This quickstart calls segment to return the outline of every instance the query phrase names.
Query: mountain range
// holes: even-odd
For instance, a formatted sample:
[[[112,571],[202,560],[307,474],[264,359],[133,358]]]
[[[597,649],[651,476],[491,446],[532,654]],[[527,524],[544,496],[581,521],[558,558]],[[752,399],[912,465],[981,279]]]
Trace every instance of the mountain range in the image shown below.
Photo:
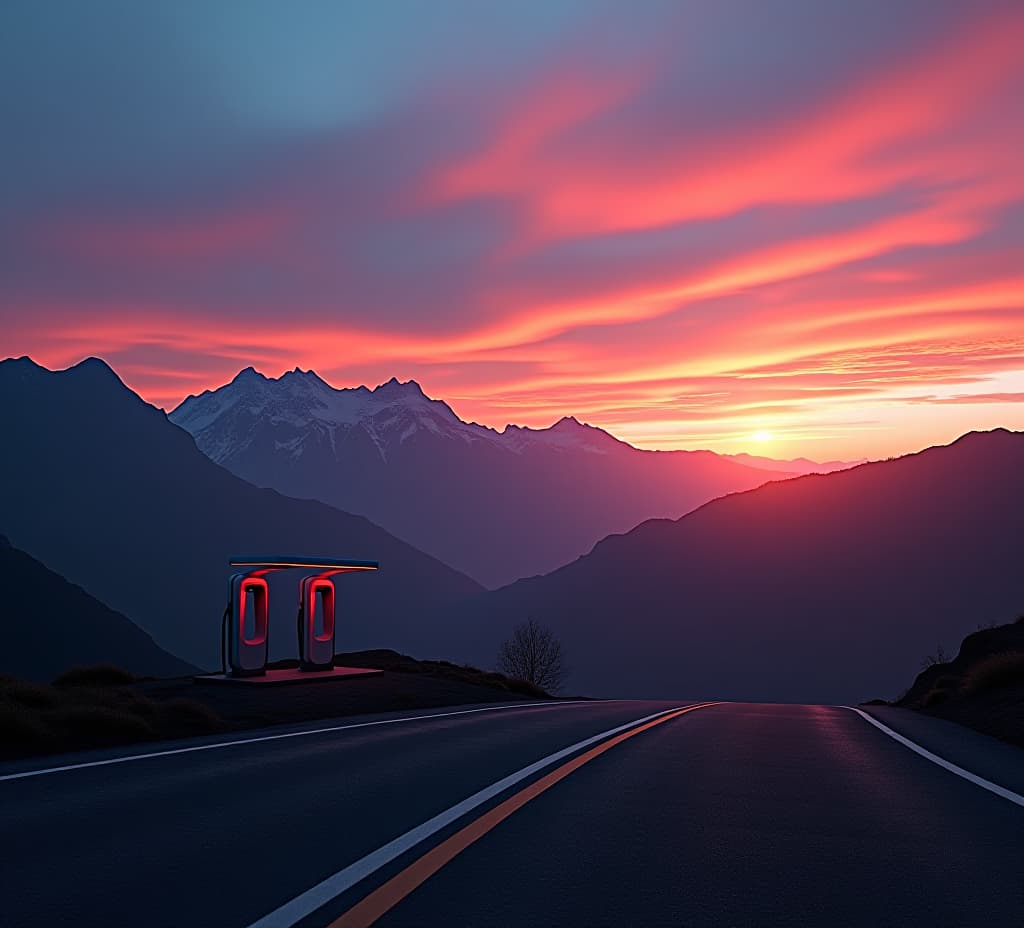
[[[129,390],[104,362],[91,358],[65,371],[53,372],[25,358],[0,361],[0,430],[6,445],[0,460],[0,515],[12,543],[133,620],[163,648],[205,669],[220,663],[220,620],[227,597],[228,559],[235,554],[261,552],[355,557],[382,561],[382,570],[338,580],[339,649],[386,647],[413,650],[429,633],[423,616],[481,588],[472,580],[364,519],[315,501],[290,499],[272,490],[255,488],[216,464],[198,450],[191,436]],[[294,656],[295,584],[290,578],[272,578],[271,655]],[[27,620],[10,616],[5,623]]]
[[[230,555],[256,550],[380,559],[381,572],[339,579],[339,649],[386,648],[492,667],[500,641],[529,616],[554,629],[566,648],[570,691],[592,695],[831,701],[895,696],[928,651],[954,643],[976,627],[1012,619],[1024,604],[1018,540],[1024,523],[1024,434],[998,429],[887,461],[775,481],[713,499],[676,519],[652,519],[604,539],[563,567],[492,591],[357,514],[252,485],[211,460],[189,433],[130,391],[106,364],[94,359],[55,373],[25,358],[0,362],[0,428],[6,451],[0,458],[0,515],[13,544],[22,593],[7,593],[0,621],[6,653],[39,653],[39,629],[54,629],[64,650],[61,666],[104,658],[85,643],[118,639],[143,673],[168,651],[206,669],[216,666]],[[524,460],[548,481],[558,479],[581,513],[608,486],[609,470],[580,463],[594,460],[707,462],[711,469],[741,467],[710,454],[644,453],[571,419],[542,431],[509,427],[500,433],[460,421],[445,404],[425,398],[414,385],[391,382],[374,390],[334,391],[307,372],[280,379],[315,396],[303,414],[289,396],[273,405],[280,384],[248,371],[254,391],[214,392],[205,423],[193,405],[190,425],[211,441],[231,410],[253,448],[275,447],[278,426],[298,430],[295,451],[342,445],[361,450],[368,473],[420,448],[431,463],[505,462],[506,469],[462,476],[501,493],[500,477],[527,485]],[[294,655],[294,582],[272,578],[272,656]],[[521,498],[534,535],[541,540],[573,512],[567,501],[530,506]],[[483,508],[479,538],[502,536]],[[332,434],[323,410],[336,392],[347,407],[331,411]],[[223,430],[220,454],[231,457],[233,442]],[[68,615],[83,616],[77,633],[65,622]],[[462,445],[478,457],[459,456]]]
[[[867,458],[854,461],[841,461],[837,460],[822,462],[814,461],[804,457],[787,460],[781,460],[743,453],[721,455],[727,459],[748,466],[764,470],[777,472],[786,475],[795,475],[800,476],[814,473],[823,474],[846,469],[867,462]]]
[[[553,629],[566,649],[570,691],[598,695],[830,702],[895,696],[935,645],[949,647],[978,626],[1007,621],[1020,613],[1024,600],[1020,539],[1024,524],[1024,433],[1001,430],[966,435],[949,445],[829,474],[798,477],[717,499],[678,520],[652,520],[599,543],[590,554],[557,571],[472,598],[455,614],[446,615],[461,646],[454,659],[482,661],[492,657],[512,626],[530,616]]]
[[[610,534],[624,532],[651,517],[677,517],[718,496],[812,469],[835,469],[839,461],[822,468],[807,460],[794,462],[793,472],[782,472],[780,462],[754,457],[732,460],[708,451],[644,451],[569,416],[542,430],[510,425],[499,431],[461,420],[445,402],[428,398],[416,382],[389,381],[375,388],[335,389],[311,371],[293,370],[276,379],[266,377],[249,367],[223,387],[188,398],[170,414],[171,421],[191,432],[202,452],[241,478],[292,496],[314,498],[367,518],[491,588],[558,568],[590,550],[597,541]]]

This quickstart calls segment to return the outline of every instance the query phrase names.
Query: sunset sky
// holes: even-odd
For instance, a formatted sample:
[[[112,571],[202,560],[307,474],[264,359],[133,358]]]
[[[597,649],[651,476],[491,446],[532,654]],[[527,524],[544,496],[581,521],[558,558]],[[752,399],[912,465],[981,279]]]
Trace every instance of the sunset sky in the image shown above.
[[[468,420],[542,426],[570,413],[645,448],[700,448],[825,459],[885,456],[952,439],[970,428],[1024,428],[1024,4],[929,0],[780,0],[465,2],[276,2],[5,0],[0,15],[0,356],[27,354],[53,368],[101,355],[147,400],[170,409],[188,394],[218,386],[250,363],[270,376],[301,365],[339,386],[413,378]]]

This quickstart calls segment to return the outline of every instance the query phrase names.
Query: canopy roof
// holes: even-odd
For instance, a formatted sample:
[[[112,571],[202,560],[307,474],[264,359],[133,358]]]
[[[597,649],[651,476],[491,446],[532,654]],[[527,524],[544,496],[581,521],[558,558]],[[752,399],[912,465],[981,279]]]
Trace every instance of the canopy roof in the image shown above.
[[[375,561],[340,558],[327,558],[285,554],[263,555],[256,555],[234,556],[229,559],[229,565],[235,567],[270,569],[303,568],[312,569],[356,570],[379,570],[379,562]]]

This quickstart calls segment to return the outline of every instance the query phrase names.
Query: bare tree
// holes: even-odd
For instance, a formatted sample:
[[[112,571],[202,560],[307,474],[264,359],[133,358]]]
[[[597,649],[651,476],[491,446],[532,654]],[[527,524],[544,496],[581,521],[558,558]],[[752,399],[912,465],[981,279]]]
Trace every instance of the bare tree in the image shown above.
[[[526,680],[547,691],[554,693],[560,689],[566,674],[562,645],[551,630],[539,624],[532,618],[516,626],[511,637],[503,642],[499,650],[498,661],[499,670],[509,677]]]

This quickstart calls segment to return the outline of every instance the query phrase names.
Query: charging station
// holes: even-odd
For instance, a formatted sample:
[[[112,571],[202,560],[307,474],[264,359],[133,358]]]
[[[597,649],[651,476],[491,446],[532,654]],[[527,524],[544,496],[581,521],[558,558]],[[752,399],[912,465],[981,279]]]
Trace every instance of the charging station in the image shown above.
[[[302,671],[318,671],[332,668],[334,663],[335,641],[335,586],[327,574],[305,577],[300,583],[299,626],[299,666]]]
[[[246,570],[232,574],[229,583],[229,599],[222,622],[222,673],[201,676],[205,680],[281,683],[296,682],[302,679],[327,679],[381,672],[372,669],[335,667],[334,660],[336,641],[336,593],[332,577],[339,573],[376,571],[380,565],[374,561],[275,555],[230,558],[230,566]],[[268,669],[269,643],[269,587],[265,577],[269,574],[291,569],[316,570],[316,575],[302,577],[299,583],[299,604],[297,627],[299,669]]]
[[[262,576],[236,572],[230,579],[227,624],[228,641],[227,656],[230,673],[237,676],[261,674],[265,672],[267,663],[269,630],[269,590],[267,582]]]

